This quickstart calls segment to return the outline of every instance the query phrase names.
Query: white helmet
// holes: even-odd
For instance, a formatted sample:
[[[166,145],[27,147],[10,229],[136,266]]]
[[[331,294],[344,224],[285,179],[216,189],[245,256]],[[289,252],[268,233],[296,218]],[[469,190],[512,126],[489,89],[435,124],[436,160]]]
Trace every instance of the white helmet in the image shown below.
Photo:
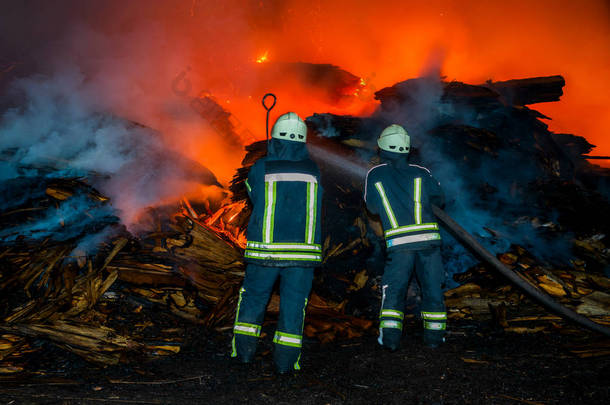
[[[410,147],[410,138],[406,130],[401,125],[393,124],[383,130],[379,136],[378,143],[379,148],[386,151],[405,154],[409,153]]]
[[[294,112],[288,112],[278,117],[271,131],[271,137],[273,138],[291,141],[302,142],[306,142],[307,134],[307,127],[303,120]]]

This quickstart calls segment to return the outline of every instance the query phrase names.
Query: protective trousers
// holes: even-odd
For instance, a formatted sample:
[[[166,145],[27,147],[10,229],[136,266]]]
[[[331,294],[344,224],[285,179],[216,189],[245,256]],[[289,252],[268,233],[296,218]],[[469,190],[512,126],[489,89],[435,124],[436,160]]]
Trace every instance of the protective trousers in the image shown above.
[[[266,307],[276,279],[280,275],[280,311],[278,323],[274,338],[275,347],[274,360],[277,369],[281,372],[285,372],[291,369],[300,370],[299,362],[302,343],[302,333],[304,324],[305,310],[313,279],[313,268],[293,267],[274,267],[248,264],[243,285],[240,292],[234,328],[234,334],[232,342],[232,357],[237,357],[243,362],[251,361],[255,353],[258,339],[260,335]]]
[[[442,342],[446,326],[446,311],[441,286],[443,274],[442,260],[439,246],[431,249],[406,251],[390,251],[387,256],[385,268],[382,280],[382,302],[380,316],[380,330],[379,343],[393,350],[398,348],[402,334],[405,302],[408,285],[414,269],[421,284],[422,298],[421,314],[424,326],[424,344],[435,346]]]

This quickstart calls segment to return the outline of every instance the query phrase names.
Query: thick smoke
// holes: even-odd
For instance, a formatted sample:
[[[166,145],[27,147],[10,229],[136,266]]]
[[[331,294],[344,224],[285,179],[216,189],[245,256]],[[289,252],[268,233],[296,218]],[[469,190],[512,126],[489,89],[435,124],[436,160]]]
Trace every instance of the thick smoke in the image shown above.
[[[105,29],[95,22],[96,11],[106,15],[106,7],[59,1],[52,10],[45,2],[28,2],[29,4],[12,5],[3,14],[3,53],[17,62],[16,73],[10,81],[0,81],[4,91],[0,100],[0,180],[6,185],[16,178],[24,179],[83,178],[111,199],[111,205],[96,204],[85,196],[76,195],[64,201],[33,224],[3,230],[0,236],[6,241],[20,234],[28,238],[44,238],[52,234],[55,240],[64,240],[90,232],[92,242],[109,233],[107,225],[116,222],[116,216],[133,232],[140,215],[146,208],[171,201],[183,195],[201,193],[201,186],[219,185],[214,174],[195,160],[200,156],[192,145],[210,149],[218,142],[217,135],[189,104],[190,100],[172,93],[171,81],[177,72],[186,65],[179,52],[169,52],[164,62],[159,64],[157,47],[169,41],[164,30],[139,25],[123,31]],[[22,30],[19,19],[29,15],[35,21],[40,20],[35,32],[45,39],[44,44]],[[3,194],[0,204],[3,210],[15,205],[14,195]],[[31,194],[19,196],[22,203],[35,196]],[[83,241],[82,246],[92,246],[91,241]]]
[[[357,139],[371,147],[382,128],[393,123],[401,124],[409,131],[414,149],[410,161],[428,167],[439,181],[446,195],[447,205],[445,209],[453,218],[493,253],[506,252],[512,243],[523,246],[537,256],[558,265],[565,265],[570,257],[572,235],[564,230],[560,233],[547,232],[547,225],[557,226],[557,213],[538,208],[535,199],[537,191],[527,188],[537,180],[544,179],[548,175],[537,165],[537,157],[530,155],[535,146],[529,144],[532,134],[539,126],[525,117],[517,115],[513,118],[504,119],[510,108],[498,103],[495,110],[485,109],[444,96],[444,84],[439,75],[437,54],[422,69],[423,77],[406,81],[395,87],[402,101],[392,106],[392,101],[386,100],[388,109],[380,109],[369,118],[350,124],[350,118],[343,117],[342,128],[349,128]],[[313,154],[333,170],[340,171],[353,179],[363,178],[362,169],[373,155],[372,148],[358,150],[364,154],[358,164],[328,153],[319,153],[317,148],[310,148]],[[452,274],[464,271],[477,261],[448,233],[443,231],[445,264],[448,272]],[[468,134],[458,132],[462,126],[485,133],[494,132],[495,154],[472,150],[467,146]],[[344,139],[346,135],[333,126],[333,118],[329,115],[316,115],[307,119],[324,137]],[[508,141],[523,138],[522,145],[516,146]],[[443,133],[438,130],[445,126],[449,128]]]
[[[570,254],[570,234],[565,232],[549,238],[532,225],[534,217],[543,222],[556,221],[556,213],[543,211],[535,207],[531,198],[514,190],[516,185],[528,185],[537,180],[544,173],[536,166],[535,157],[527,155],[527,145],[515,149],[501,143],[496,157],[478,151],[469,155],[469,162],[464,164],[461,153],[452,153],[442,138],[434,134],[436,128],[445,124],[457,123],[474,128],[486,129],[487,123],[479,120],[480,114],[475,107],[443,99],[443,85],[439,76],[427,76],[406,82],[404,89],[407,102],[391,112],[379,110],[374,116],[383,122],[400,124],[409,130],[413,147],[417,150],[417,156],[413,162],[426,165],[440,182],[446,196],[446,211],[461,225],[480,240],[491,252],[498,253],[508,250],[511,244],[518,244],[527,248],[540,257],[558,264],[565,264]],[[453,241],[448,233],[444,239],[452,241],[446,249],[448,261],[447,266],[450,273],[462,271],[473,263],[472,257],[464,254],[464,249]],[[466,139],[455,139],[453,147],[462,147]],[[515,128],[503,128],[507,135],[514,134]],[[487,187],[491,190],[486,198],[480,187]],[[460,138],[462,134],[452,132],[451,137]],[[505,134],[499,131],[500,143]],[[532,128],[522,128],[523,131],[532,131]]]
[[[55,169],[43,175],[46,177],[86,177],[113,201],[114,206],[126,225],[131,226],[137,219],[138,213],[145,208],[197,188],[201,184],[216,184],[213,174],[200,167],[195,174],[192,166],[185,165],[186,158],[169,153],[161,135],[150,129],[116,116],[105,110],[86,83],[83,74],[76,69],[49,76],[40,75],[15,81],[11,90],[16,98],[24,100],[20,106],[7,110],[2,116],[0,127],[0,148],[6,155],[0,173],[1,180],[27,175],[28,168],[48,167]]]
[[[227,184],[243,155],[240,145],[215,129],[209,118],[192,108],[194,98],[209,94],[231,114],[232,124],[251,131],[258,139],[264,138],[264,118],[259,97],[271,90],[279,96],[273,115],[292,110],[303,116],[322,111],[358,114],[375,108],[371,91],[420,74],[443,75],[469,82],[561,73],[567,77],[571,92],[583,98],[607,93],[609,75],[601,74],[608,65],[607,40],[607,7],[602,1],[587,1],[587,8],[573,2],[543,1],[523,8],[524,2],[507,3],[439,1],[432,4],[398,1],[381,4],[368,2],[252,1],[106,1],[102,2],[29,0],[3,3],[0,15],[0,101],[3,160],[1,174],[5,179],[24,175],[34,165],[53,165],[56,176],[79,176],[94,172],[101,174],[94,184],[113,199],[113,206],[126,224],[132,223],[142,209],[194,190],[195,185],[214,182],[209,173],[192,162],[211,168],[222,184]],[[301,77],[277,66],[293,66],[298,62],[335,65],[365,79],[367,91],[345,96],[335,105],[321,84],[299,82]],[[438,101],[438,81],[432,80],[421,88],[415,112],[418,118],[407,123],[424,130],[432,108],[452,108]],[[449,193],[456,195],[463,189],[452,177],[468,176],[443,165],[438,174],[456,188]],[[550,115],[563,118],[584,104],[572,98],[572,104],[556,103],[563,112]],[[597,117],[607,116],[607,103],[591,97]],[[444,163],[444,157],[435,158],[433,145],[421,144],[428,159]],[[172,85],[180,73],[184,91],[176,92]],[[603,127],[602,118],[586,120],[592,127]],[[266,63],[255,63],[262,54],[269,56]],[[467,204],[461,196],[455,204]],[[604,131],[588,131],[593,135]]]

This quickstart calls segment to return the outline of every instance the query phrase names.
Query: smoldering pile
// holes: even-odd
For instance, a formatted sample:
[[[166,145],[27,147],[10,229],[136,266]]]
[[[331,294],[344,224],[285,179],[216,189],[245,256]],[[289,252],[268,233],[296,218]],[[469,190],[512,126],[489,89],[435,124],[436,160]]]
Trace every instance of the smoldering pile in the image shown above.
[[[410,80],[377,92],[382,107],[372,117],[360,118],[319,114],[307,119],[312,135],[311,153],[320,165],[325,193],[323,234],[324,264],[316,273],[304,334],[324,342],[374,333],[383,251],[377,222],[364,213],[361,194],[363,175],[375,159],[374,138],[386,124],[397,122],[408,128],[414,144],[412,162],[428,166],[445,187],[449,202],[447,211],[510,266],[535,285],[597,321],[608,323],[608,266],[610,221],[601,214],[609,208],[607,196],[601,194],[609,173],[589,164],[582,156],[593,148],[583,138],[549,133],[540,114],[524,105],[560,98],[563,78],[548,77],[475,86],[429,79]],[[196,328],[219,332],[230,330],[244,265],[242,258],[249,208],[242,182],[249,166],[266,151],[262,141],[251,145],[231,187],[233,201],[182,202],[150,210],[137,237],[121,226],[108,198],[91,186],[89,176],[70,178],[54,164],[46,167],[21,167],[28,173],[3,184],[11,193],[3,194],[0,290],[2,299],[0,357],[2,372],[28,371],[31,360],[50,343],[102,365],[178,353]],[[465,283],[445,293],[452,321],[494,319],[499,327],[511,332],[551,331],[570,327],[541,308],[462,249],[448,234],[444,234],[449,287]],[[84,239],[110,229],[95,253],[83,251]],[[272,323],[280,299],[275,293],[268,304]],[[414,319],[418,300],[411,299],[408,305]]]
[[[321,168],[325,197],[324,249],[328,253],[314,288],[325,299],[345,303],[347,312],[371,319],[376,318],[378,307],[369,304],[377,299],[383,263],[383,245],[378,221],[366,215],[362,200],[363,181],[367,169],[377,163],[375,138],[388,124],[399,123],[409,130],[412,143],[410,162],[428,167],[444,187],[448,202],[446,211],[483,244],[528,281],[579,313],[594,317],[599,323],[607,323],[610,310],[610,296],[605,292],[607,287],[610,224],[602,212],[609,208],[607,185],[609,171],[589,163],[586,159],[593,146],[580,137],[550,132],[542,120],[547,118],[525,105],[559,100],[565,81],[560,75],[502,82],[489,82],[478,86],[429,78],[407,80],[375,93],[382,106],[369,118],[318,114],[307,119],[308,128],[315,134],[309,146],[310,152]],[[520,313],[542,312],[533,302],[490,267],[480,264],[446,231],[443,251],[447,274],[447,288],[472,279],[475,291],[464,293],[468,288],[447,291],[452,319],[491,319],[495,314],[490,308],[503,303],[517,320]],[[250,164],[265,153],[264,142],[247,147],[249,152],[231,187],[235,201],[246,201],[242,182]],[[478,279],[468,275],[475,269],[483,270],[495,283],[493,288],[481,287]],[[551,326],[529,328],[513,327],[502,321],[505,330],[518,331],[542,330]],[[417,300],[411,300],[411,310],[417,314]],[[547,319],[543,316],[529,316],[528,320]],[[511,290],[517,299],[507,299]]]
[[[212,213],[210,206],[192,204],[185,198],[181,203],[150,211],[147,216],[149,229],[136,238],[119,225],[116,216],[100,217],[83,226],[82,232],[71,237],[54,239],[52,234],[33,239],[30,235],[18,235],[11,241],[4,240],[0,259],[3,265],[0,280],[2,295],[2,354],[4,372],[27,370],[26,362],[37,352],[42,350],[41,341],[48,341],[98,364],[109,364],[177,353],[189,338],[187,331],[194,328],[222,331],[231,328],[238,291],[244,272],[243,256],[244,232],[237,224],[243,222],[242,204],[225,204]],[[4,212],[2,216],[2,228],[14,228],[14,223],[35,225],[40,217],[55,216],[59,203],[81,196],[90,203],[79,214],[93,218],[93,209],[108,210],[109,199],[101,195],[81,179],[55,179],[51,181],[40,180],[20,203],[20,207]],[[341,329],[325,338],[359,336],[372,325],[371,321],[355,318],[337,311],[313,294],[311,299],[309,332],[317,324],[327,332],[334,327]],[[86,255],[79,243],[90,231],[93,235],[100,226],[115,226],[112,237],[101,245],[96,255]],[[277,313],[279,307],[277,295],[270,302],[270,311]],[[71,228],[74,224],[67,218],[58,228]]]

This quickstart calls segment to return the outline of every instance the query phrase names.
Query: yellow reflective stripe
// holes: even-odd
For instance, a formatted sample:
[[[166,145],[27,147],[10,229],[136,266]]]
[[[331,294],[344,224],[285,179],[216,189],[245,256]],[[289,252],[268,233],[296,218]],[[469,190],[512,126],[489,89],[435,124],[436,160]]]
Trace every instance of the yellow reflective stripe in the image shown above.
[[[307,185],[307,203],[305,239],[306,243],[313,244],[315,235],[315,227],[317,212],[317,192],[318,184],[312,182]]]
[[[239,291],[239,296],[236,311],[235,322],[234,327],[238,322],[238,320],[240,308],[242,300],[242,295],[245,290],[242,286]],[[235,343],[235,332],[231,341],[232,349],[231,357],[237,357],[237,353]]]
[[[265,185],[265,206],[263,226],[263,241],[266,243],[271,243],[273,238],[274,215],[276,198],[276,183],[272,181],[268,182],[266,180]]]
[[[416,224],[422,224],[422,217],[421,194],[421,186],[422,178],[418,177],[414,179],[414,218]]]
[[[392,228],[397,228],[398,224],[388,199],[387,198],[385,191],[381,182],[376,182],[375,185],[379,193],[382,200],[383,205],[390,222]]]
[[[247,248],[255,249],[260,250],[285,250],[300,251],[298,250],[321,252],[321,245],[317,244],[291,243],[272,243],[268,244],[259,242],[251,241],[247,241]]]
[[[426,312],[422,311],[421,314],[423,319],[431,319],[442,320],[447,319],[447,313],[445,312]]]
[[[249,193],[250,191],[251,193],[251,189],[252,190],[250,185],[249,184],[247,179],[246,178],[245,183],[246,187]]]
[[[240,322],[236,322],[234,326],[234,333],[236,334],[240,334],[257,337],[260,336],[261,331],[261,327],[259,325]]]
[[[304,302],[303,311],[303,318],[301,328],[301,334],[304,328],[304,324],[306,312],[307,302],[308,304],[308,298],[305,298]],[[299,362],[301,355],[301,353],[299,353],[299,355],[295,363],[294,364],[294,369],[296,370],[300,370],[300,366]]]
[[[445,330],[446,328],[446,323],[444,322],[438,322],[424,321],[424,328],[430,330]]]
[[[301,173],[271,173],[265,175],[265,205],[262,234],[262,239],[264,243],[272,243],[274,235],[274,219],[276,200],[277,186],[277,182],[303,182],[307,183],[307,196],[305,240],[308,244],[313,244],[315,237],[315,226],[317,218],[317,197],[318,183],[317,179],[314,175]],[[249,185],[246,180],[246,185],[249,189]]]
[[[302,345],[302,337],[298,335],[290,334],[282,332],[276,331],[273,341],[278,344],[294,347],[300,348]]]
[[[398,234],[427,230],[438,230],[438,224],[434,223],[428,223],[424,224],[404,226],[389,230],[384,233],[386,237]]]
[[[313,253],[308,253],[304,252],[300,253],[283,252],[279,252],[275,253],[254,251],[250,250],[246,250],[244,256],[246,257],[258,259],[266,259],[289,260],[300,260],[321,261],[321,255]]]
[[[397,318],[402,320],[404,316],[404,314],[400,311],[395,310],[391,310],[385,309],[386,310],[382,310],[381,313],[380,317],[390,317]]]
[[[296,181],[312,183],[317,183],[316,177],[310,174],[300,173],[272,173],[268,174],[265,174],[265,182],[290,181]]]
[[[402,329],[402,322],[393,320],[382,320],[380,323],[380,328],[400,329]]]
[[[387,247],[390,247],[404,244],[421,242],[435,240],[440,240],[441,238],[440,233],[424,233],[426,234],[411,235],[390,239],[386,241]]]

